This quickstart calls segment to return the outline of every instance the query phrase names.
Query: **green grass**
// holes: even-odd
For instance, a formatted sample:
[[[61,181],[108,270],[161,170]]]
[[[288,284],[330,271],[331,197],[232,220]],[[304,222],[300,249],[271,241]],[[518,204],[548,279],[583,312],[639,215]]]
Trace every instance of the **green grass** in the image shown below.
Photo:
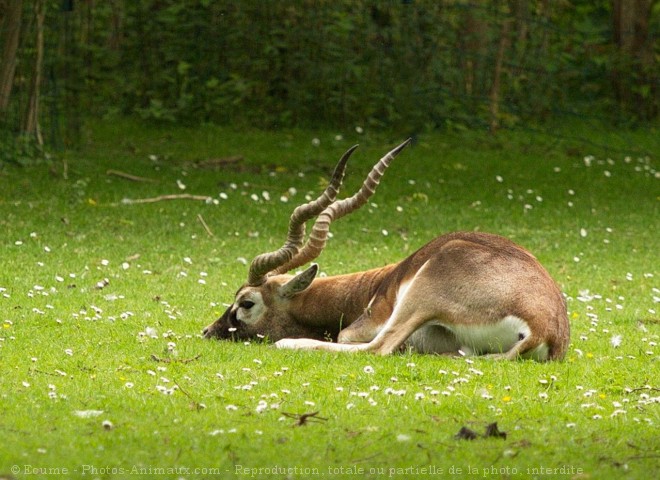
[[[162,472],[170,478],[309,478],[309,468],[328,478],[646,478],[660,467],[659,292],[659,183],[656,157],[658,132],[591,131],[578,125],[564,128],[558,137],[503,132],[497,139],[474,133],[424,135],[391,166],[370,206],[333,225],[334,237],[318,261],[327,275],[355,271],[397,261],[442,232],[477,229],[507,235],[534,252],[567,293],[573,338],[565,361],[545,364],[446,358],[405,354],[387,357],[277,350],[267,345],[202,341],[199,330],[219,315],[247,274],[243,260],[282,244],[291,208],[309,192],[319,192],[335,161],[352,143],[362,143],[351,162],[344,192],[355,190],[372,164],[403,137],[353,132],[240,132],[216,128],[155,128],[124,121],[95,124],[82,148],[46,165],[0,171],[0,437],[0,478],[45,478],[50,471],[64,478],[146,478]],[[136,205],[121,201],[181,192],[177,180],[186,185],[185,193],[214,196],[216,203],[184,200]],[[464,425],[481,434],[494,421],[508,436],[461,440],[454,437]],[[243,155],[237,167],[214,171],[194,167],[196,161]],[[106,174],[108,168],[155,179],[157,183],[133,182]],[[314,412],[319,413],[300,427],[295,416]]]

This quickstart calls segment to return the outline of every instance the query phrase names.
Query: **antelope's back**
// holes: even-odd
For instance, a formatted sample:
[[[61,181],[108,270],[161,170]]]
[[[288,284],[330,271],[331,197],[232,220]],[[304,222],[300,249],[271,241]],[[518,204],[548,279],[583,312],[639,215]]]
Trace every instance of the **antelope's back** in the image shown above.
[[[559,359],[564,356],[569,342],[569,326],[564,297],[556,283],[545,269],[530,252],[506,238],[497,235],[479,232],[455,232],[441,236],[430,242],[404,260],[393,270],[390,285],[408,284],[424,268],[423,275],[430,280],[426,282],[427,294],[432,302],[444,301],[443,308],[455,309],[463,324],[486,324],[496,323],[507,317],[522,318],[536,334],[547,342],[549,348],[548,359]]]

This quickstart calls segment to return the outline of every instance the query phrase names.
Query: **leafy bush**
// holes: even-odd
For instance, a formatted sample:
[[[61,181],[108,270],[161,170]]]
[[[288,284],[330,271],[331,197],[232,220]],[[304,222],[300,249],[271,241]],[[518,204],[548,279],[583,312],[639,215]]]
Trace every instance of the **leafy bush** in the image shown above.
[[[97,2],[85,6],[64,2],[70,9],[49,8],[46,26],[46,69],[53,114],[68,119],[93,114],[134,114],[159,122],[208,122],[257,127],[363,125],[396,127],[414,131],[424,128],[513,126],[551,118],[571,116],[602,116],[617,122],[656,119],[660,102],[658,98],[657,45],[650,41],[659,30],[657,6],[643,18],[648,24],[644,55],[623,48],[615,41],[615,2],[576,0],[570,2],[524,1],[467,3],[459,0],[386,2],[311,0],[291,2],[228,2],[165,0],[147,0],[139,2]],[[30,14],[26,5],[24,19],[29,25]],[[29,41],[22,54],[31,54]]]

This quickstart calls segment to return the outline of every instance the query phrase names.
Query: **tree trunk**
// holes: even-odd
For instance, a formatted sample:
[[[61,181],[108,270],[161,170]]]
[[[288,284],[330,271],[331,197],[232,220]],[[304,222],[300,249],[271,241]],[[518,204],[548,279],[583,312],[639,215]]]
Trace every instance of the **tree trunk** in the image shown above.
[[[34,68],[31,81],[29,101],[23,128],[23,132],[29,135],[33,135],[39,146],[43,146],[43,141],[39,127],[39,117],[40,89],[42,76],[44,49],[44,23],[46,6],[44,0],[36,0],[34,8],[36,23],[36,31],[37,35],[35,48],[36,50]]]
[[[479,82],[478,78],[482,65],[482,59],[485,55],[486,43],[486,37],[485,33],[488,29],[488,25],[483,19],[475,15],[470,9],[466,9],[462,31],[460,36],[462,45],[460,47],[462,50],[463,89],[466,95],[470,97],[474,95],[479,96],[483,94],[479,89]]]
[[[14,80],[15,67],[20,35],[20,31],[22,16],[23,4],[23,0],[8,0],[7,10],[4,15],[4,22],[2,30],[2,44],[4,47],[2,53],[2,58],[0,64],[0,119],[4,117],[9,104],[9,100]]]
[[[124,32],[124,11],[125,9],[123,0],[111,0],[110,3],[111,7],[110,28],[110,34],[108,38],[108,48],[113,51],[119,51],[123,44]]]
[[[497,53],[496,52],[493,80],[489,96],[490,100],[490,132],[495,134],[500,125],[499,121],[500,117],[499,112],[502,68],[505,53],[510,43],[509,34],[511,23],[511,19],[505,19],[502,25]]]
[[[649,26],[654,0],[613,0],[613,24],[614,40],[618,50],[617,59],[614,64],[612,75],[612,81],[617,98],[621,106],[627,110],[631,110],[648,119],[653,118],[658,112],[657,85],[658,77],[654,71],[653,40],[649,32]]]

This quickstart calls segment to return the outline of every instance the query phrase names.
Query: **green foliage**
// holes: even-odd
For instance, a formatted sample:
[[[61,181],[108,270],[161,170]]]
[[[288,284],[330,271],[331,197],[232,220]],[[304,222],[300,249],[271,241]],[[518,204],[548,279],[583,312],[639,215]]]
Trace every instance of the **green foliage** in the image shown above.
[[[138,2],[99,2],[67,13],[56,7],[49,9],[48,61],[52,72],[49,82],[65,115],[136,113],[145,119],[267,127],[329,125],[403,127],[412,131],[441,127],[483,128],[493,122],[491,109],[494,69],[499,43],[506,39],[499,97],[499,124],[511,127],[555,117],[602,116],[619,123],[637,119],[655,119],[658,108],[657,73],[654,61],[644,63],[617,49],[613,42],[611,1],[465,3],[461,1],[369,2],[365,1],[227,2],[164,0],[149,0]],[[657,35],[659,26],[657,11],[650,18],[650,36]],[[632,93],[623,98],[612,83],[616,77],[618,88]]]
[[[45,158],[43,149],[32,136],[27,135],[13,136],[10,132],[6,131],[0,130],[0,168],[4,163],[25,166],[36,163]]]

